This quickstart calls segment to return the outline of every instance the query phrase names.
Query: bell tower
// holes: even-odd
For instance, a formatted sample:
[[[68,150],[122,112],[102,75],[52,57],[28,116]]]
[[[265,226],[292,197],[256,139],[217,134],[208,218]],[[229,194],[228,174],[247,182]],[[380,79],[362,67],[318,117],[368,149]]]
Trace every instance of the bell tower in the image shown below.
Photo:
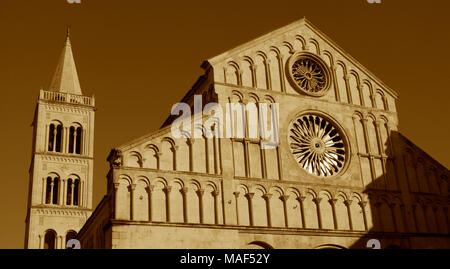
[[[25,248],[32,249],[59,249],[66,248],[66,242],[70,239],[74,238],[92,212],[94,135],[95,98],[83,95],[78,78],[68,30],[65,43],[55,72],[49,88],[45,90],[40,90],[32,125],[33,129],[32,157],[29,172],[29,189],[26,221],[25,242]]]

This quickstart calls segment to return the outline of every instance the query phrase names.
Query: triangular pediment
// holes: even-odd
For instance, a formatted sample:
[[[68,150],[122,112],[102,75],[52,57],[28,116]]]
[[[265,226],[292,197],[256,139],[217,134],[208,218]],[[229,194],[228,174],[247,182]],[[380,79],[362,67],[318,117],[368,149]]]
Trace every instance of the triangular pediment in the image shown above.
[[[212,66],[215,71],[215,81],[230,84],[236,83],[245,86],[254,87],[250,81],[245,81],[245,75],[241,75],[241,80],[231,81],[227,76],[227,72],[231,73],[235,72],[234,68],[242,74],[246,72],[246,69],[256,66],[257,73],[260,68],[257,62],[263,62],[267,59],[273,67],[279,56],[282,57],[281,63],[285,65],[289,57],[294,54],[304,52],[310,52],[322,58],[330,68],[341,69],[343,74],[338,74],[338,79],[346,76],[351,77],[354,73],[357,85],[367,83],[372,89],[373,96],[377,89],[397,100],[399,94],[384,83],[348,53],[306,19],[303,18],[288,25],[273,31],[207,60],[203,67]],[[257,88],[271,88],[263,81],[259,82]],[[272,82],[272,89],[278,86],[273,86],[279,82]],[[280,75],[271,73],[272,77]]]

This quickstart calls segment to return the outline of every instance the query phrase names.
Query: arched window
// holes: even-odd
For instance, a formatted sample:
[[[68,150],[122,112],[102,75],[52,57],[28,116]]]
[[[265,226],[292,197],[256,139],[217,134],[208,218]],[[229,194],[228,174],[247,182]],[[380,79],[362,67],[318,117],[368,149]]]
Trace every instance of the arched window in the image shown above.
[[[69,153],[81,154],[82,140],[82,127],[80,126],[71,126],[69,129]]]
[[[67,242],[72,239],[76,239],[77,237],[77,232],[73,231],[74,230],[69,230],[66,234],[66,242],[65,246],[67,246]]]
[[[62,125],[59,123],[54,123],[50,124],[49,129],[48,151],[57,152],[61,152],[62,136]]]
[[[67,182],[67,194],[66,205],[72,205],[77,206],[79,205],[80,187],[80,181],[79,179],[75,179],[69,178]]]
[[[56,232],[53,230],[50,230],[46,231],[44,239],[44,249],[55,249],[56,247]]]
[[[79,126],[76,130],[76,140],[75,153],[77,154],[81,154],[81,149],[82,133],[82,128],[80,127]]]
[[[79,187],[80,183],[79,179],[75,179],[74,184],[73,201],[73,205],[77,206],[78,204],[79,206]]]
[[[45,203],[48,204],[58,204],[59,192],[59,179],[56,175],[55,177],[48,176],[46,180],[45,193]]]
[[[73,181],[70,177],[67,182],[67,194],[66,205],[71,205],[72,198],[73,182]]]
[[[55,177],[53,180],[53,193],[52,197],[53,195],[52,203],[54,204],[58,204],[58,200],[59,186],[59,178]]]
[[[47,177],[46,182],[46,195],[45,202],[46,204],[50,204],[51,200],[52,188],[52,179],[51,177]]]

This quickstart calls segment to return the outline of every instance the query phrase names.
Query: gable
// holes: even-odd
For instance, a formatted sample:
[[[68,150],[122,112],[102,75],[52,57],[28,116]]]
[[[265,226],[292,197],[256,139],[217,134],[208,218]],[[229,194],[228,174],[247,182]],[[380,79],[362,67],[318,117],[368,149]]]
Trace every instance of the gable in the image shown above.
[[[396,112],[395,102],[398,97],[397,93],[391,89],[356,60],[343,50],[329,38],[304,18],[291,24],[260,37],[212,58],[207,61],[214,70],[214,77],[215,83],[227,85],[235,85],[245,88],[267,90],[275,92],[298,95],[296,88],[288,78],[289,68],[289,60],[296,55],[304,53],[311,53],[323,60],[331,74],[331,88],[321,99],[381,110]]]

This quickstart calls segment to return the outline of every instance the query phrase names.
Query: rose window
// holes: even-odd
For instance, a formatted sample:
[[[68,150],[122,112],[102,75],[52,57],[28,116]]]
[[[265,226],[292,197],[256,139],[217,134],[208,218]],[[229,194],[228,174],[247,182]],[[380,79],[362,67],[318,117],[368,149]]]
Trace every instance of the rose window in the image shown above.
[[[299,89],[305,93],[310,95],[319,96],[323,95],[328,90],[330,82],[329,76],[329,72],[325,63],[321,59],[314,55],[306,54],[302,54],[298,56],[291,59],[289,64],[290,68],[290,76],[291,80],[296,88]]]
[[[343,136],[339,130],[331,123],[322,117],[317,115],[308,114],[300,117],[293,122],[289,130],[289,145],[292,153],[301,167],[309,173],[317,176],[326,177],[335,175],[343,168],[346,157],[346,151]]]

